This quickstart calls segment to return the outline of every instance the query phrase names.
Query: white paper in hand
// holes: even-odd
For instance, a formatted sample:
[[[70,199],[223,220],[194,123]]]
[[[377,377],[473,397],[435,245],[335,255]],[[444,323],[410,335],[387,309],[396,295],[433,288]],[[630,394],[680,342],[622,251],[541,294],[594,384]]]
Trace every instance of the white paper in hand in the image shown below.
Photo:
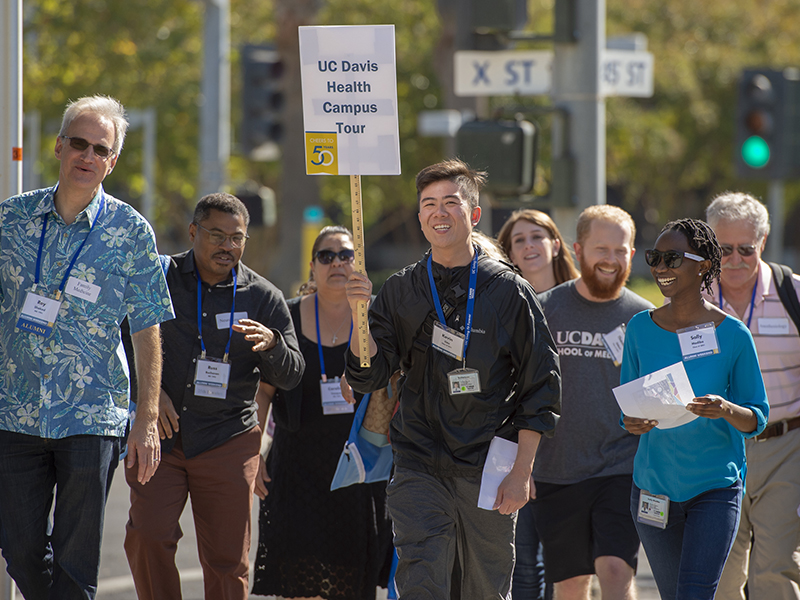
[[[495,436],[491,441],[482,476],[478,502],[478,507],[487,510],[492,510],[496,499],[499,486],[514,466],[517,454],[517,444],[508,440]]]
[[[687,410],[686,406],[693,400],[695,396],[682,361],[617,387],[612,390],[623,413],[627,416],[659,421],[657,428],[662,429],[674,428],[694,420],[697,416]]]

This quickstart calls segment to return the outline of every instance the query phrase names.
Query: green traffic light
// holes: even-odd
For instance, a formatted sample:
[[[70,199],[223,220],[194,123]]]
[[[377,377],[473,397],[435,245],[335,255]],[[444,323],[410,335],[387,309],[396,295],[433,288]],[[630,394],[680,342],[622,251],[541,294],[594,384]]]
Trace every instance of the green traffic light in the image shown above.
[[[754,169],[760,169],[767,165],[770,159],[770,149],[768,144],[764,139],[759,136],[754,135],[745,140],[741,148],[741,157],[745,164]]]

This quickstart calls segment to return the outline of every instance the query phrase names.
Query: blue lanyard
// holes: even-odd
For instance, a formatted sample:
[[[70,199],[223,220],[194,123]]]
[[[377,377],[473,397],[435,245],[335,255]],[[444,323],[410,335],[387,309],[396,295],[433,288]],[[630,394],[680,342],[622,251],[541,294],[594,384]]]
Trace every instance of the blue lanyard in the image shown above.
[[[323,382],[327,381],[327,379],[324,362],[322,346],[320,338],[320,334],[318,304],[318,297],[315,292],[314,298],[316,326],[317,345],[322,378]],[[352,337],[353,325],[351,320],[350,334],[349,332],[348,345],[349,345]]]
[[[195,272],[197,280],[197,316],[198,328],[201,344],[201,359],[206,359],[206,349],[203,338],[202,331],[202,280],[195,264]],[[230,315],[229,332],[229,338],[224,353],[223,362],[227,362],[231,345],[233,321],[235,312],[235,300],[237,277],[236,268],[232,269],[233,285],[233,295]]]
[[[471,332],[472,319],[474,311],[475,295],[477,279],[478,265],[478,249],[474,246],[474,256],[471,263],[468,297],[466,309],[465,338],[463,352],[463,364],[466,364],[466,354]],[[440,321],[443,326],[447,327],[445,318],[439,297],[432,274],[432,255],[429,254],[427,266],[428,277],[434,304]]]
[[[89,232],[82,242],[70,261],[61,283],[56,294],[55,299],[59,299],[65,287],[72,269],[76,262],[92,231],[105,207],[105,199],[104,196],[101,200],[99,208],[91,225]],[[40,279],[42,255],[49,214],[50,212],[43,214],[43,222],[36,262],[35,279],[34,287],[38,286]]]
[[[754,302],[756,293],[757,281],[755,285],[754,285],[750,303],[750,311],[746,325],[747,325],[748,329],[750,328],[754,307]],[[719,296],[719,306],[721,310],[723,307],[723,299],[721,286],[721,282],[718,282]]]

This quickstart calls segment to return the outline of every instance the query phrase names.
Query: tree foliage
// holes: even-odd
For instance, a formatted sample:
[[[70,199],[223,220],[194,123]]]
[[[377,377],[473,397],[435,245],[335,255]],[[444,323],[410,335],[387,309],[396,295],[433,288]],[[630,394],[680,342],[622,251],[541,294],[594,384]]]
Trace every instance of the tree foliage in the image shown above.
[[[736,80],[742,68],[759,65],[777,67],[800,65],[800,46],[794,42],[800,25],[800,0],[730,0],[721,3],[690,0],[606,0],[608,36],[637,32],[646,33],[655,61],[655,95],[650,99],[612,98],[607,101],[607,181],[627,209],[644,214],[655,224],[674,216],[698,215],[711,194],[728,188],[747,189],[763,197],[767,184],[736,180],[733,164],[733,145]],[[45,128],[42,151],[45,183],[53,182],[58,170],[51,153],[60,115],[68,99],[96,92],[118,96],[129,109],[156,108],[158,120],[157,199],[160,229],[182,236],[186,214],[196,199],[198,172],[198,108],[201,104],[203,2],[195,0],[130,0],[114,3],[98,0],[25,0],[24,109],[41,111]],[[366,177],[363,182],[368,240],[392,231],[407,236],[399,223],[415,228],[413,176],[422,166],[441,159],[445,153],[443,141],[416,136],[417,113],[423,109],[444,108],[444,90],[453,83],[438,81],[435,69],[437,46],[442,28],[432,0],[295,0],[305,3],[320,24],[394,24],[396,28],[402,175],[398,177]],[[238,50],[242,44],[275,40],[284,0],[257,2],[231,0],[231,65],[233,77],[233,138],[236,142],[239,113]],[[141,173],[141,132],[133,130],[115,173],[107,181],[108,190],[136,204],[144,185]],[[230,168],[232,187],[251,179],[279,189],[281,164],[254,163],[234,154]],[[322,199],[330,216],[344,222],[349,211],[349,186],[346,177],[320,178]],[[552,27],[553,0],[529,0],[530,29],[544,34]],[[796,202],[800,189],[794,184],[787,186],[787,200]]]
[[[200,84],[202,5],[196,2],[161,2],[153,0],[132,0],[122,3],[110,3],[99,0],[64,2],[57,0],[32,0],[25,3],[24,104],[26,111],[39,110],[44,124],[43,147],[43,180],[50,185],[57,176],[57,166],[51,155],[61,114],[68,100],[91,94],[106,94],[119,98],[128,109],[156,108],[158,122],[157,196],[164,221],[168,221],[176,206],[179,213],[195,194],[197,175],[197,127]],[[141,171],[141,132],[132,129],[116,171],[105,183],[109,191],[135,203],[145,186]]]
[[[641,32],[648,36],[649,51],[655,55],[655,93],[651,99],[612,98],[607,101],[607,182],[620,191],[625,205],[630,211],[642,207],[652,222],[660,225],[670,218],[702,215],[702,210],[712,195],[727,189],[742,189],[763,197],[766,190],[765,182],[737,180],[734,168],[734,147],[737,80],[742,69],[755,66],[778,68],[800,65],[800,47],[796,42],[796,33],[800,24],[800,3],[796,0],[730,0],[726,2],[697,2],[693,0],[607,0],[607,35]],[[787,201],[797,201],[798,187],[787,185]]]

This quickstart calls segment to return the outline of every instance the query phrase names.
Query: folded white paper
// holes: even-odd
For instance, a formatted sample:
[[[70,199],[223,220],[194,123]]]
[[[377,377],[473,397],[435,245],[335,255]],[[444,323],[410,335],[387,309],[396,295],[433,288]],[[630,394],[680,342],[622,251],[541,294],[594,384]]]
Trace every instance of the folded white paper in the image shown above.
[[[662,429],[674,428],[694,420],[698,416],[687,410],[686,406],[696,398],[682,361],[665,368],[614,388],[613,393],[623,413],[628,416],[658,421],[657,428]]]
[[[499,486],[514,466],[517,454],[517,444],[508,440],[495,436],[491,441],[482,476],[478,502],[478,507],[487,510],[492,510],[496,499]]]

